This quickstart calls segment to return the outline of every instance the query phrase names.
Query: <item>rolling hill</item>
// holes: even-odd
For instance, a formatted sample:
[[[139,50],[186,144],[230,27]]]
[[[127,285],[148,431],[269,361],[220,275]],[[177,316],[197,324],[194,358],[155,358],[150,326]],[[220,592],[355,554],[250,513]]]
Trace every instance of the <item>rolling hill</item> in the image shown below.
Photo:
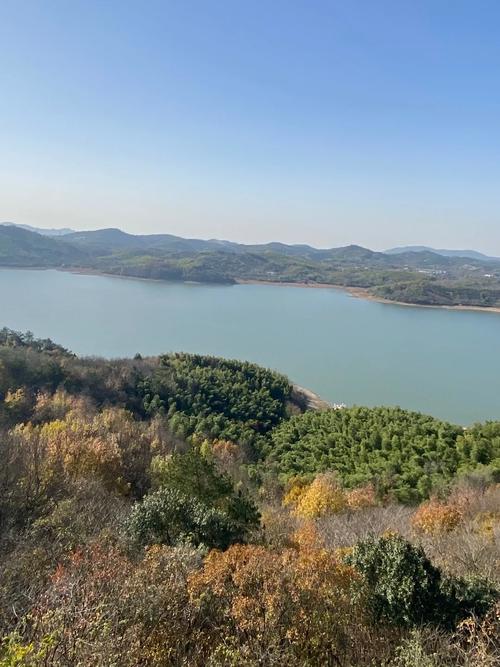
[[[16,226],[0,225],[0,265],[6,266],[43,267],[61,267],[81,263],[87,261],[87,253],[81,249],[57,238],[40,234]]]
[[[9,222],[4,222],[0,224],[0,225],[20,228],[29,231],[38,233],[44,236],[52,236],[56,237],[65,235],[73,232],[74,230],[67,228],[40,228],[25,224],[20,224]]]
[[[321,249],[306,245],[289,245],[277,242],[264,244],[246,245],[228,241],[189,239],[167,234],[133,235],[116,228],[110,228],[91,231],[69,232],[59,236],[45,235],[13,225],[0,225],[0,266],[16,267],[65,268],[144,278],[230,284],[243,281],[261,281],[283,283],[327,284],[369,290],[370,294],[380,298],[424,305],[456,305],[500,307],[500,260],[478,256],[461,256],[450,250],[447,255],[423,247],[417,250],[404,248],[386,253],[378,252],[356,245],[335,248]]]
[[[490,256],[474,250],[462,249],[455,250],[447,249],[436,249],[426,246],[405,246],[401,247],[397,247],[384,251],[385,254],[394,255],[405,254],[409,252],[415,252],[419,253],[424,252],[431,252],[446,257],[455,257],[472,259],[482,261],[500,261],[500,258]]]

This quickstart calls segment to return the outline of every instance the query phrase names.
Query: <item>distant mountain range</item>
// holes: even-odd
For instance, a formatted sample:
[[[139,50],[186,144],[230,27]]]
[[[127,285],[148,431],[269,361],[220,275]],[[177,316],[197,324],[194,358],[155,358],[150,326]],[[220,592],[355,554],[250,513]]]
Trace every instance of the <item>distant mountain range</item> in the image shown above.
[[[249,245],[223,240],[212,239],[208,240],[192,239],[166,234],[133,235],[116,228],[110,228],[87,231],[78,231],[68,228],[47,229],[9,222],[5,222],[0,225],[15,227],[46,236],[57,237],[65,236],[67,241],[88,247],[99,248],[112,246],[116,248],[143,248],[160,247],[173,251],[205,251],[222,250],[236,252],[247,252],[251,250],[266,250],[292,256],[306,256],[318,258],[331,256],[332,252],[343,250],[347,247],[361,259],[363,255],[367,258],[373,251],[354,245],[338,248],[321,249],[305,244],[287,244],[276,242]],[[412,245],[391,248],[386,250],[381,254],[392,255],[406,255],[410,253],[430,253],[451,258],[466,258],[481,261],[500,261],[498,257],[490,256],[474,250],[467,250],[437,249],[432,247],[420,245]]]
[[[4,222],[0,225],[16,227],[40,234],[44,236],[62,236],[75,232],[71,228],[50,229],[34,227],[26,224],[21,224],[9,222]]]
[[[479,260],[482,261],[498,261],[500,258],[487,255],[474,250],[461,250],[437,249],[426,246],[405,246],[401,247],[397,247],[383,251],[387,254],[393,255],[411,252],[432,252],[447,257],[460,257]]]
[[[7,228],[27,231],[48,237],[60,237],[54,240],[62,240],[67,243],[84,250],[107,254],[126,251],[133,252],[147,251],[156,253],[170,253],[218,252],[242,254],[252,252],[274,253],[294,257],[306,257],[320,260],[342,255],[361,260],[370,258],[376,255],[384,255],[356,245],[352,245],[339,248],[321,249],[303,244],[290,245],[278,242],[248,245],[230,241],[213,239],[207,240],[186,238],[168,234],[159,234],[137,235],[128,233],[116,228],[109,228],[86,231],[75,231],[67,228],[50,230],[12,223],[0,223],[0,230],[2,225]]]
[[[289,245],[277,242],[264,244],[246,245],[228,241],[191,239],[168,234],[132,235],[115,228],[90,231],[54,230],[37,230],[11,224],[0,225],[0,266],[67,269],[153,279],[229,284],[250,281],[315,285],[322,284],[351,287],[388,300],[427,305],[460,305],[500,307],[500,261],[472,251],[446,251],[417,246],[394,249],[385,253],[353,245],[338,248],[320,249],[307,245]]]

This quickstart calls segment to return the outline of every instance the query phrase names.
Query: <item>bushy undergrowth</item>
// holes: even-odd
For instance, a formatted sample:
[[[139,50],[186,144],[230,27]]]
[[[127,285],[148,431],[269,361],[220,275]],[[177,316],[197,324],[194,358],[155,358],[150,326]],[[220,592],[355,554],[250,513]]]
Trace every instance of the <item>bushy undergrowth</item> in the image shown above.
[[[0,333],[0,564],[0,667],[153,666],[362,666],[481,667],[500,664],[500,486],[494,482],[499,433],[497,424],[478,425],[466,431],[402,410],[356,409],[288,418],[288,381],[255,366],[186,355],[131,361],[80,360],[52,343],[4,331]],[[210,415],[215,414],[221,429],[212,430]],[[418,506],[401,502],[429,496]],[[255,475],[255,456],[263,458]]]

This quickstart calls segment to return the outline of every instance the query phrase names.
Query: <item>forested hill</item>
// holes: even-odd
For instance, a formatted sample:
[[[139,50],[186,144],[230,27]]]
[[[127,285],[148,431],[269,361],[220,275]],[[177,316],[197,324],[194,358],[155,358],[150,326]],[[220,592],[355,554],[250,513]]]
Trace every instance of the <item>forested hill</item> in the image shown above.
[[[254,466],[257,475],[272,471],[283,480],[299,475],[307,476],[334,470],[347,488],[373,482],[381,494],[390,494],[409,502],[428,497],[433,491],[443,488],[457,473],[482,468],[493,476],[500,475],[500,422],[473,426],[467,430],[422,414],[391,407],[329,409],[326,402],[314,410],[285,376],[251,363],[193,354],[178,353],[142,358],[139,354],[133,359],[109,360],[98,358],[80,358],[50,340],[35,339],[32,335],[1,329],[0,334],[0,427],[37,419],[40,397],[61,392],[68,396],[84,396],[99,410],[112,407],[127,410],[136,421],[160,418],[174,439],[180,443],[201,438],[229,440],[238,447],[243,460]]]
[[[81,264],[85,264],[88,260],[88,253],[77,247],[62,240],[40,234],[18,227],[7,225],[0,225],[0,265],[16,267],[61,267]]]
[[[288,245],[280,243],[245,245],[225,241],[188,239],[166,234],[148,235],[133,235],[114,228],[82,232],[69,232],[57,237],[44,235],[14,226],[0,225],[0,265],[14,267],[47,267],[94,271],[136,277],[169,280],[227,283],[242,281],[261,281],[335,285],[366,289],[370,294],[391,300],[426,305],[454,305],[500,307],[500,260],[479,257],[447,256],[426,249],[391,254],[376,252],[354,245],[340,248],[318,249],[305,245]]]
[[[324,665],[410,667],[416,663],[430,667],[473,667],[500,663],[500,423],[479,424],[467,430],[419,414],[395,408],[355,408],[303,411],[286,376],[246,362],[179,353],[157,357],[111,360],[78,357],[52,341],[4,329],[0,333],[0,667],[76,667],[84,665],[228,667],[238,665]]]

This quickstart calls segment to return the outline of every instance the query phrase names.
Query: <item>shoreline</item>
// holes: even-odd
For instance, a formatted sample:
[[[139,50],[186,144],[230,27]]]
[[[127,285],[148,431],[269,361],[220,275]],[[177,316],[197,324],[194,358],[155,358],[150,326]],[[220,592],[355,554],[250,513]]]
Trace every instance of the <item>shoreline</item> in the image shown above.
[[[343,286],[326,283],[316,283],[294,282],[264,280],[251,279],[235,279],[235,284],[240,285],[261,285],[276,286],[317,289],[324,289],[328,288],[333,289],[338,289],[347,290]]]
[[[242,285],[265,285],[315,289],[323,289],[327,288],[347,292],[350,296],[364,300],[386,304],[414,308],[441,309],[459,311],[471,311],[486,312],[500,314],[500,307],[453,305],[421,304],[392,300],[372,294],[368,288],[357,287],[325,283],[284,282],[264,280],[237,280],[236,283]]]
[[[500,313],[500,307],[477,306],[469,305],[449,305],[427,304],[420,304],[391,300],[386,298],[371,294],[367,288],[345,287],[341,288],[348,292],[353,297],[380,303],[396,305],[406,307],[450,310],[459,311],[471,311],[486,312],[498,314]]]
[[[294,404],[306,410],[320,411],[327,410],[337,410],[346,408],[348,406],[343,403],[333,403],[324,399],[315,392],[298,384],[292,383],[292,390],[291,399]]]
[[[0,266],[0,270],[16,270],[39,271],[55,271],[77,275],[88,276],[92,276],[121,279],[135,281],[171,284],[202,285],[212,286],[210,285],[231,286],[233,284],[215,283],[207,283],[196,281],[191,281],[169,280],[158,278],[149,278],[130,275],[104,272],[99,270],[79,268],[63,267],[49,267],[43,266],[39,267],[31,266]]]
[[[167,280],[159,278],[149,278],[123,274],[109,273],[103,271],[91,269],[67,267],[46,267],[0,266],[0,269],[19,270],[53,270],[81,275],[90,275],[123,279],[160,283],[195,285],[220,286],[230,287],[234,285],[256,285],[300,288],[301,289],[330,289],[339,290],[347,293],[352,297],[383,304],[400,306],[410,308],[442,309],[440,310],[483,312],[487,313],[500,314],[500,307],[496,307],[465,305],[451,305],[421,304],[392,300],[372,294],[368,288],[357,287],[326,283],[313,283],[247,279],[235,279],[235,283],[213,283],[194,281]]]

